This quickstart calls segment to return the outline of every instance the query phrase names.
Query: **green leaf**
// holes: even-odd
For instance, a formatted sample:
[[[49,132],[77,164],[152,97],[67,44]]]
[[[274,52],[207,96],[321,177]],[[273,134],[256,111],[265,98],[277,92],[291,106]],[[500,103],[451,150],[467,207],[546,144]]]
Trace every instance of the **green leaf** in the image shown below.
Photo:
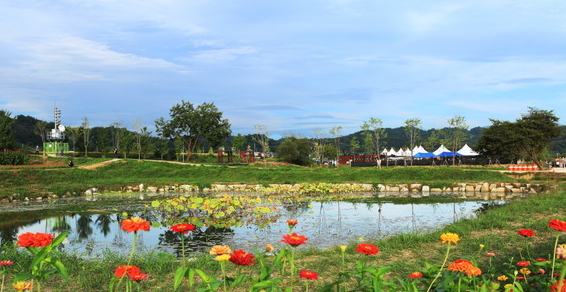
[[[152,201],[151,206],[155,208],[161,207],[159,206],[161,205],[160,201],[156,200],[154,201]]]
[[[68,280],[70,280],[66,268],[63,263],[59,260],[55,260],[52,264],[60,275],[65,279]]]
[[[247,276],[243,275],[238,276],[232,283],[231,283],[229,287],[232,289],[233,288],[241,283],[245,280],[246,280]]]
[[[176,291],[179,287],[181,283],[184,278],[185,274],[189,268],[184,268],[180,267],[175,271],[174,278],[174,291]]]
[[[194,269],[195,271],[201,278],[205,283],[210,283],[212,278],[207,275],[202,270],[198,269]]]
[[[34,278],[34,275],[27,273],[19,273],[15,275],[14,276],[14,282],[21,281],[26,281],[30,279]]]

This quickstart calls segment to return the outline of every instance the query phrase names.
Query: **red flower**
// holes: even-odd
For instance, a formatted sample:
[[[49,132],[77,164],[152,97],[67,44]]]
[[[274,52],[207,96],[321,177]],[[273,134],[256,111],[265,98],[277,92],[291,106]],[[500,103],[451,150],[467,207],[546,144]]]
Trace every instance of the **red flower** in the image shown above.
[[[18,246],[23,247],[44,247],[48,245],[53,241],[54,237],[54,236],[50,234],[40,233],[35,233],[26,232],[18,237],[18,243],[17,241]]]
[[[361,243],[356,247],[356,251],[366,255],[377,255],[379,252],[378,247],[372,244]]]
[[[548,261],[546,259],[542,258],[537,258],[536,261],[543,262]]]
[[[138,217],[131,217],[130,219],[126,219],[122,221],[121,226],[121,228],[129,233],[132,232],[136,232],[140,230],[149,231],[150,227],[150,226],[149,222],[142,219]]]
[[[527,229],[522,229],[517,232],[517,233],[522,236],[527,237],[531,237],[535,235],[535,232],[533,230]]]
[[[529,266],[531,263],[528,261],[520,261],[516,263],[518,266],[525,267]]]
[[[9,266],[14,264],[14,262],[10,261],[0,261],[0,266]]]
[[[114,272],[115,277],[120,278],[120,277],[129,276],[140,274],[140,268],[132,265],[122,265],[115,269],[115,274]]]
[[[288,221],[287,219],[287,224],[290,226],[294,226],[298,224],[298,221],[297,220],[293,220],[289,219]]]
[[[458,259],[460,260],[456,260],[448,266],[448,270],[454,271],[465,272],[471,268],[475,267],[474,266],[473,263],[465,259]]]
[[[564,279],[562,283],[562,285],[560,291],[558,290],[559,282],[554,283],[550,288],[550,291],[553,292],[566,292],[566,279]]]
[[[558,230],[566,231],[566,222],[555,219],[554,219],[550,221],[548,225],[552,228]]]
[[[283,242],[295,247],[304,244],[306,244],[309,243],[305,241],[309,239],[302,235],[298,235],[295,233],[291,233],[293,234],[288,234],[283,236],[283,240],[280,241]]]
[[[247,253],[242,250],[235,250],[237,251],[233,251],[230,257],[229,261],[237,265],[242,265],[251,266],[255,263],[257,263],[254,258],[254,255],[250,253]]]
[[[302,278],[310,280],[317,280],[318,278],[318,274],[315,272],[310,271],[306,270],[304,270],[299,272],[299,276]]]
[[[148,275],[140,272],[141,273],[134,274],[130,274],[129,276],[130,280],[134,281],[138,281],[138,282],[143,280],[147,278]]]
[[[173,232],[178,233],[183,232],[181,233],[187,234],[189,230],[190,232],[194,231],[195,226],[191,224],[184,224],[180,223],[182,224],[177,224],[170,227],[170,228]]]
[[[417,271],[412,273],[407,277],[415,279],[418,278],[423,277],[423,274],[420,272]]]

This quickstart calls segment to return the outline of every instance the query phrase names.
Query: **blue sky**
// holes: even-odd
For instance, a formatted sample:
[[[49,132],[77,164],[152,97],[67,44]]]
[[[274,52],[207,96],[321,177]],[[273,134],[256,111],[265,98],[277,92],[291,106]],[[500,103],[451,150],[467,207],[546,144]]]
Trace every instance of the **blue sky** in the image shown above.
[[[463,115],[470,127],[490,125],[489,118],[514,121],[531,106],[552,111],[561,119],[566,115],[566,1],[525,1],[521,0],[457,1],[304,0],[300,1],[198,0],[22,0],[16,1],[0,0],[0,108],[50,121],[55,103],[61,110],[64,125],[79,126],[82,117],[88,117],[92,126],[107,126],[119,120],[129,127],[137,120],[152,129],[155,119],[168,116],[170,107],[184,99],[193,103],[214,102],[230,121],[234,133],[254,133],[254,125],[265,125],[275,138],[290,133],[312,136],[316,128],[324,132],[335,126],[342,126],[344,135],[359,130],[363,121],[371,117],[382,118],[385,127],[400,127],[408,118],[420,118],[424,129],[445,127],[449,118]]]

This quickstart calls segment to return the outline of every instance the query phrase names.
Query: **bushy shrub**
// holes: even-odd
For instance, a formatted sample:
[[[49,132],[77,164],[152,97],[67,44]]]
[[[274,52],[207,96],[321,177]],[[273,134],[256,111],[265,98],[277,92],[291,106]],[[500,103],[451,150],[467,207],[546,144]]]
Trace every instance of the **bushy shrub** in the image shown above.
[[[23,165],[28,164],[30,159],[28,155],[24,153],[11,152],[7,152],[5,153],[0,153],[0,165]]]

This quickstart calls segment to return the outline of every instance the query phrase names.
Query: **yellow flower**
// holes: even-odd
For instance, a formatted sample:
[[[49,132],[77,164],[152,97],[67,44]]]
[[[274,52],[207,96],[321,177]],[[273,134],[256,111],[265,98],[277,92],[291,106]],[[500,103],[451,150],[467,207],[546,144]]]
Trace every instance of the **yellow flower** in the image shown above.
[[[217,256],[215,258],[216,261],[228,261],[231,257],[232,256],[228,254],[225,254]]]
[[[527,275],[532,273],[531,272],[528,268],[527,268],[522,268],[521,270],[520,268],[520,273]]]
[[[267,243],[265,248],[266,252],[273,252],[275,249],[276,248],[272,245],[268,243]]]
[[[504,288],[507,289],[513,287],[513,284],[508,284],[504,285]]]
[[[17,281],[16,283],[12,283],[13,288],[18,291],[32,290],[32,286],[31,282],[25,281]]]
[[[504,275],[502,275],[496,278],[500,281],[504,281],[508,280],[508,277]]]
[[[210,254],[213,255],[218,255],[229,254],[232,252],[230,248],[231,247],[218,245],[217,246],[213,246],[210,251]]]
[[[459,234],[451,233],[443,233],[440,237],[440,238],[442,241],[442,243],[452,243],[457,244],[457,243],[460,239],[458,235]]]
[[[340,248],[341,251],[344,252],[346,251],[347,247],[346,245],[341,245]]]

